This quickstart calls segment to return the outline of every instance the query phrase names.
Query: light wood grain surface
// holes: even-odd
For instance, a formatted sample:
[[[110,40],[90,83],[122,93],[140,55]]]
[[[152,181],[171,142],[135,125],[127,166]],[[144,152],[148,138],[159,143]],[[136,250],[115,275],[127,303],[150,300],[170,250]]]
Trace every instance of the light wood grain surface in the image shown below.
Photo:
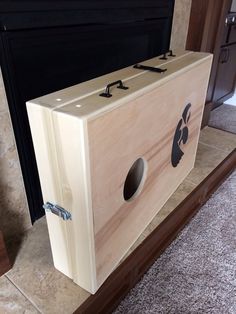
[[[89,292],[95,293],[156,214],[194,166],[196,152],[202,115],[212,58],[210,54],[187,52],[181,52],[174,58],[169,58],[165,63],[158,58],[146,61],[146,65],[159,66],[168,70],[162,74],[137,70],[130,67],[52,94],[30,101],[27,105],[44,200],[56,203],[65,208],[72,214],[72,220],[65,221],[51,213],[47,213],[47,218],[52,249],[55,266]],[[187,124],[189,136],[186,144],[179,143],[184,154],[176,168],[171,165],[172,146],[176,128],[185,108],[190,103],[191,118]],[[128,202],[124,198],[123,191],[127,175],[134,162],[141,157],[144,161],[144,173],[138,192]],[[112,98],[106,98],[98,96],[107,84],[122,78],[129,90],[120,90],[115,87],[111,88]],[[137,172],[135,180],[140,172],[141,167]]]

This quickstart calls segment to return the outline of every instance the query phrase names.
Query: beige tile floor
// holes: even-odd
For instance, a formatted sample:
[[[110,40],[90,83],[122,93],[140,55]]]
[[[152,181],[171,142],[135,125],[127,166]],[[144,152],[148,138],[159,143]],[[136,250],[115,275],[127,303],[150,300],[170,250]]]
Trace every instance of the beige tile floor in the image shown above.
[[[24,237],[13,268],[6,274],[0,278],[0,313],[50,313],[65,314],[72,313],[76,309],[89,297],[89,293],[73,283],[73,282],[54,268],[50,248],[46,223],[44,217],[41,220],[37,221],[30,231]],[[165,219],[186,196],[236,147],[236,135],[208,127],[201,131],[195,167],[184,181],[156,216],[127,254],[126,257]]]

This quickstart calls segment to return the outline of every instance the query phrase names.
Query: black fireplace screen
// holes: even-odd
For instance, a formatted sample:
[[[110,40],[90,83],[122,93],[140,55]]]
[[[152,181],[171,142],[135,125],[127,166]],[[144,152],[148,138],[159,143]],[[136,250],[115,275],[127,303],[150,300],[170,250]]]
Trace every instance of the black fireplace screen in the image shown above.
[[[26,101],[81,82],[110,72],[166,52],[169,48],[173,12],[174,0],[118,1],[90,1],[47,1],[17,2],[13,1],[0,5],[0,59],[2,72],[22,170],[32,222],[41,217],[44,213],[42,206],[42,197],[37,168],[26,110]]]

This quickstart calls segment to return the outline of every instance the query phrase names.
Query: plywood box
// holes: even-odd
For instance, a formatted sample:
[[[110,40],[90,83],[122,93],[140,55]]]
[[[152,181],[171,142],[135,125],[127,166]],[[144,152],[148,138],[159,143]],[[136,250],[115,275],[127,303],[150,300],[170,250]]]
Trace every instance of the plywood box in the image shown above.
[[[53,256],[55,267],[91,293],[95,293],[146,227],[194,166],[195,157],[212,58],[209,54],[184,51],[178,51],[175,57],[168,56],[168,60],[162,60],[158,57],[142,62],[142,65],[158,67],[167,71],[160,73],[129,67],[112,73],[28,102],[27,107],[38,166],[44,201],[56,204],[65,209],[64,218],[56,215],[54,208],[46,213]],[[116,84],[110,88],[111,97],[103,97],[105,85],[121,79],[126,89],[119,89]]]

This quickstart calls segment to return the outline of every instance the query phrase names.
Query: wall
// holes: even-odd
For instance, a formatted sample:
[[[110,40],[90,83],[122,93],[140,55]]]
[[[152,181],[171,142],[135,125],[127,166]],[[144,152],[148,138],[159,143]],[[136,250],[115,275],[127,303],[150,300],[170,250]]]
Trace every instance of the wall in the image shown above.
[[[190,15],[191,5],[192,0],[175,0],[175,5],[173,22],[172,29],[171,41],[170,48],[174,50],[179,48],[181,49],[185,49],[187,35]]]
[[[3,233],[5,239],[9,238],[23,232],[31,226],[23,182],[17,152],[12,129],[11,121],[9,115],[8,106],[1,71],[0,73],[0,229]]]

